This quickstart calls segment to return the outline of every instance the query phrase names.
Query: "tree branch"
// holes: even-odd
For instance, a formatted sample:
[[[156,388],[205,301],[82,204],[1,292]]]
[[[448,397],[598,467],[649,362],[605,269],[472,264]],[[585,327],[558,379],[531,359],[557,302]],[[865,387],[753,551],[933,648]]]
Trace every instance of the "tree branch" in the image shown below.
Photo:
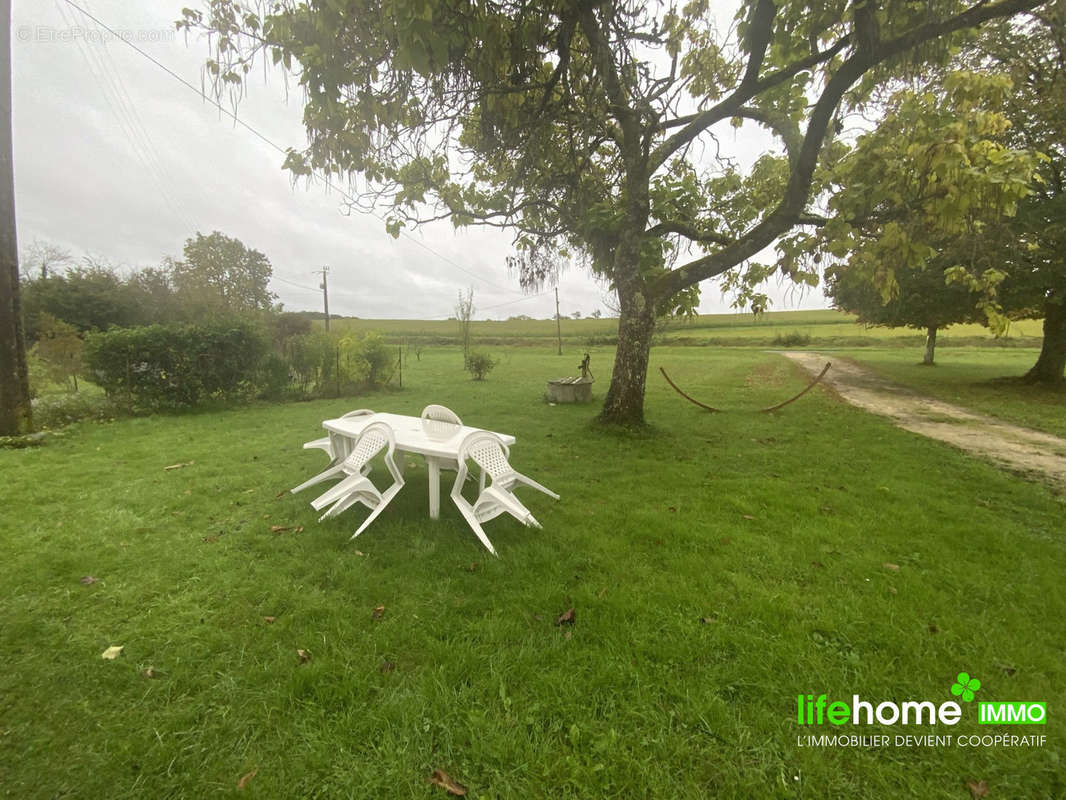
[[[663,164],[673,153],[698,136],[711,125],[734,116],[741,107],[755,96],[791,78],[803,71],[829,60],[844,49],[851,37],[844,36],[828,49],[821,51],[770,74],[748,86],[741,84],[734,92],[711,108],[687,118],[682,118],[685,128],[663,141],[652,153],[649,166],[653,171]],[[662,127],[673,127],[680,123],[676,120],[666,124]]]
[[[713,231],[702,231],[694,225],[680,221],[668,220],[659,223],[647,229],[646,235],[653,236],[660,236],[671,233],[676,233],[692,241],[713,243],[725,246],[733,243],[735,239]]]
[[[773,23],[777,10],[772,0],[758,0],[750,18],[749,27],[748,44],[749,58],[744,75],[741,81],[741,86],[748,86],[756,83],[768,47],[772,37]]]
[[[694,260],[657,278],[648,288],[648,296],[657,300],[670,297],[688,286],[724,273],[773,243],[775,239],[799,222],[804,212],[820,150],[836,108],[846,91],[869,69],[924,42],[967,28],[974,27],[991,19],[1020,12],[1040,5],[1041,0],[1004,0],[995,4],[980,0],[976,5],[946,20],[922,25],[894,39],[881,43],[873,50],[859,49],[843,63],[828,81],[811,114],[807,129],[782,200],[775,209],[735,242],[714,253]]]

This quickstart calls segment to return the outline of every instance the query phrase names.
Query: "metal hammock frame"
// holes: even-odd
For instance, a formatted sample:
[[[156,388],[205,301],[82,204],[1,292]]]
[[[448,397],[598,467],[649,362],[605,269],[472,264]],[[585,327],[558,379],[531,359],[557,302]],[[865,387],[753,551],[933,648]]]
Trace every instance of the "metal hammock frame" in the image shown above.
[[[778,410],[797,400],[808,392],[821,381],[831,367],[831,362],[827,362],[822,370],[805,388],[795,395],[781,403],[767,408],[759,409],[759,413],[766,413]],[[659,370],[669,385],[680,395],[695,405],[712,413],[725,413],[725,411],[708,405],[697,400],[679,388],[669,376],[662,366]]]

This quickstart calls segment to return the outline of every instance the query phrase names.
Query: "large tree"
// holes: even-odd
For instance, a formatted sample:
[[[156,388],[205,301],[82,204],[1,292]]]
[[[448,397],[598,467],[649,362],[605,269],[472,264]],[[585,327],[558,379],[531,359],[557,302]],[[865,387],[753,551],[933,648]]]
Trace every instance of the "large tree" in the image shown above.
[[[1044,339],[1039,359],[1025,380],[1061,384],[1066,363],[1066,145],[1066,52],[1062,11],[1048,7],[1043,13],[990,26],[961,53],[955,65],[967,69],[939,71],[916,89],[900,91],[889,100],[880,127],[861,138],[837,166],[829,183],[835,190],[829,204],[835,213],[818,236],[805,237],[804,244],[847,253],[842,262],[830,267],[831,287],[838,303],[880,324],[919,324],[923,317],[951,322],[972,318],[1003,332],[1009,319],[1044,318]]]
[[[514,229],[519,253],[514,261],[526,286],[545,280],[561,256],[576,254],[617,292],[620,312],[618,346],[602,418],[615,423],[640,423],[651,340],[657,314],[695,305],[699,283],[740,267],[797,226],[809,223],[809,205],[823,154],[831,154],[843,111],[863,102],[879,81],[945,58],[952,35],[1041,4],[1036,0],[930,0],[748,2],[739,11],[734,36],[722,34],[706,0],[686,3],[500,0],[488,3],[447,0],[280,0],[260,14],[237,0],[210,0],[205,11],[187,10],[178,26],[212,32],[213,53],[207,67],[218,89],[241,88],[259,51],[296,73],[304,92],[308,147],[290,152],[285,165],[296,177],[318,171],[366,179],[358,201],[388,200],[392,232],[405,225],[448,216],[457,225],[478,223]],[[717,125],[759,124],[778,138],[780,155],[768,154],[746,172],[733,160],[700,155],[718,148]]]
[[[897,291],[886,301],[882,294],[867,277],[844,268],[829,268],[826,275],[826,295],[832,299],[835,308],[857,315],[859,321],[867,325],[890,327],[908,327],[922,330],[927,334],[922,364],[930,366],[935,365],[935,350],[938,331],[949,325],[964,322],[982,322],[986,320],[977,307],[980,295],[964,285],[948,281],[945,275],[945,262],[935,262],[922,268],[901,271],[897,278]]]
[[[1061,385],[1066,374],[1066,8],[1060,4],[1026,18],[1025,24],[996,24],[978,38],[975,49],[979,63],[1006,71],[1012,80],[1013,92],[1004,100],[1002,111],[1012,124],[1004,136],[1013,146],[1032,148],[1043,155],[1033,193],[1021,203],[1018,214],[1008,225],[990,230],[985,247],[1002,255],[1006,276],[998,295],[1003,306],[1011,316],[1043,318],[1043,344],[1037,361],[1025,377],[1028,382]]]
[[[273,269],[264,253],[247,247],[239,240],[216,231],[206,236],[200,233],[185,242],[182,261],[168,260],[166,268],[178,300],[186,309],[202,316],[227,315],[269,310],[277,297],[267,289]]]

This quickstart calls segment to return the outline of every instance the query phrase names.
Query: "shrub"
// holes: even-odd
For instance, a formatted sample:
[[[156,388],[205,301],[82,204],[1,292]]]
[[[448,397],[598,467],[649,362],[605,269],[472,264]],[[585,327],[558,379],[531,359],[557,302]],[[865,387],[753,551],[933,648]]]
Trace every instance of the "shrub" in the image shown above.
[[[465,369],[472,374],[474,380],[483,380],[486,375],[493,369],[497,362],[491,358],[488,354],[481,352],[470,352],[465,359]]]
[[[86,343],[86,359],[91,374],[110,396],[125,396],[131,407],[147,410],[192,407],[211,399],[239,399],[253,394],[257,368],[266,349],[265,339],[254,327],[241,321],[176,327],[157,325],[135,328],[113,328],[106,332],[90,334]]]
[[[380,333],[370,332],[363,336],[361,343],[362,354],[368,365],[367,383],[374,387],[388,382],[392,377],[397,360],[396,351],[386,345]]]
[[[378,333],[370,332],[360,336],[353,334],[317,332],[311,334],[291,336],[284,344],[284,357],[290,370],[290,393],[304,397],[350,395],[370,386],[381,386],[391,379],[395,366],[395,353]]]
[[[51,393],[33,399],[33,417],[35,427],[42,430],[54,430],[78,421],[87,420],[103,421],[121,415],[122,411],[116,407],[112,399],[102,394],[82,391],[74,393]]]
[[[773,345],[777,346],[788,347],[807,346],[810,342],[812,337],[808,334],[796,331],[786,334],[777,334],[773,340]]]
[[[269,353],[260,364],[257,379],[260,398],[274,400],[282,400],[288,392],[292,384],[292,377],[290,367],[283,357],[275,353]]]

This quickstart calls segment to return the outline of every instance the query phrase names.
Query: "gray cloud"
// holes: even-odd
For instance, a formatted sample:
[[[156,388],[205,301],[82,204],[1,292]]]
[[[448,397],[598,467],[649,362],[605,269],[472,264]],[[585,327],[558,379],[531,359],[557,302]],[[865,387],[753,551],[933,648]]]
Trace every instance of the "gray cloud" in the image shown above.
[[[489,229],[454,230],[449,223],[435,223],[394,241],[375,217],[342,213],[342,196],[319,185],[291,185],[279,153],[231,120],[123,43],[112,38],[61,0],[52,4],[17,2],[13,14],[13,116],[19,242],[24,246],[37,239],[59,244],[78,254],[89,252],[130,268],[157,265],[164,255],[179,256],[185,239],[197,231],[220,230],[267,254],[275,269],[273,289],[289,309],[320,308],[321,300],[314,271],[328,264],[332,312],[363,317],[448,317],[459,291],[472,285],[479,316],[501,318],[520,313],[546,318],[554,313],[554,296],[525,297],[504,262],[512,250],[508,233]],[[199,87],[205,43],[174,34],[173,23],[180,15],[180,3],[143,4],[110,0],[77,0],[79,4],[128,37],[170,69]],[[302,146],[304,139],[298,91],[286,100],[284,79],[275,73],[264,79],[253,76],[237,114],[280,146]],[[563,313],[601,309],[604,289],[579,268],[565,270],[559,282]],[[747,160],[766,147],[766,138],[745,128],[732,134],[740,157]],[[716,287],[705,283],[701,311],[728,310]],[[807,298],[802,307],[823,307],[824,301],[818,291]],[[777,308],[797,307],[776,290]]]

